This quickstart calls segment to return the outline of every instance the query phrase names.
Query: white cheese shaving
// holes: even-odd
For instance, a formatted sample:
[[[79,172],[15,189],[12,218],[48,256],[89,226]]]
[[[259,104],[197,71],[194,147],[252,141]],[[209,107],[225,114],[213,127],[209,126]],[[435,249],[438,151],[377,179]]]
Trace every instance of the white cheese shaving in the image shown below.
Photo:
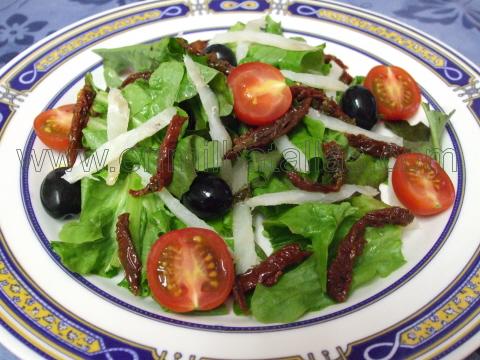
[[[156,115],[138,127],[122,134],[113,139],[108,141],[95,150],[95,151],[89,158],[77,162],[62,178],[71,184],[81,179],[97,172],[103,168],[107,164],[120,157],[123,152],[131,148],[141,141],[153,135],[163,128],[167,126],[177,111],[175,107],[170,107]]]
[[[235,193],[247,187],[248,185],[248,163],[246,159],[240,156],[235,162],[233,169],[232,192]]]
[[[357,192],[369,196],[376,196],[378,193],[377,189],[369,186],[363,186],[347,184],[342,186],[339,192],[325,193],[315,192],[311,192],[300,190],[293,190],[274,193],[270,193],[257,196],[251,198],[246,201],[246,204],[252,208],[259,206],[272,206],[284,204],[301,204],[311,202],[331,203],[347,199]]]
[[[255,249],[255,241],[252,223],[252,215],[249,206],[243,203],[236,203],[233,208],[233,230],[234,248],[235,268],[237,273],[239,274],[243,273],[258,263],[258,260]]]
[[[267,256],[271,255],[273,252],[273,248],[269,239],[263,234],[264,230],[263,222],[264,218],[262,214],[256,214],[254,217],[255,237],[255,241],[258,246],[262,249]]]
[[[339,79],[343,73],[343,68],[338,65],[335,61],[330,61],[331,68],[330,71],[329,76],[330,76],[336,79]]]
[[[274,141],[275,145],[286,161],[294,167],[296,171],[304,173],[309,173],[309,164],[305,154],[295,145],[290,141],[287,135],[283,135]]]
[[[107,136],[108,140],[112,140],[121,134],[125,133],[128,129],[129,117],[130,113],[128,103],[123,96],[120,90],[112,87],[108,95],[107,127]],[[120,157],[110,162],[107,166],[108,171],[106,181],[107,185],[114,185],[120,173],[121,159]]]
[[[328,90],[339,91],[345,91],[348,87],[346,84],[338,80],[338,77],[330,75],[325,76],[305,73],[299,73],[288,70],[281,70],[281,72],[285,77],[289,79],[306,85],[315,88]]]
[[[203,220],[198,217],[192,212],[187,208],[177,199],[164,187],[164,188],[157,193],[160,198],[171,212],[188,227],[195,227],[207,229],[214,231],[216,231]]]
[[[212,140],[219,142],[221,149],[221,154],[222,158],[225,153],[232,148],[232,141],[226,129],[222,123],[220,118],[218,101],[215,94],[206,83],[202,77],[199,69],[195,62],[187,55],[185,55],[184,62],[188,75],[192,81],[199,95],[203,107],[206,112],[209,124],[209,132]],[[228,183],[230,184],[232,180],[231,161],[229,160],[224,160],[220,172],[221,177]]]
[[[215,35],[210,41],[209,44],[222,44],[231,43],[248,42],[261,44],[275,47],[287,50],[298,51],[305,51],[314,50],[317,48],[301,41],[286,38],[280,35],[249,30],[242,30],[244,31],[226,32]]]
[[[240,42],[237,44],[236,51],[236,58],[238,64],[241,60],[247,56],[249,48],[250,42],[244,41],[246,42]],[[261,30],[261,28],[265,26],[265,17],[262,17],[262,18],[250,21],[246,23],[245,28],[247,30],[255,31],[257,32]]]
[[[210,230],[215,231],[214,229],[203,220],[198,217],[187,208],[177,199],[164,187],[160,191],[156,193],[171,212],[188,227],[193,227],[202,228]],[[151,175],[143,169],[139,168],[136,172],[141,178],[143,186],[145,186],[150,182]]]
[[[357,135],[361,134],[367,136],[372,139],[385,142],[394,143],[401,146],[403,145],[403,139],[395,135],[389,136],[385,136],[347,123],[338,119],[321,113],[314,109],[310,109],[308,115],[313,119],[322,122],[326,128],[337,131]]]

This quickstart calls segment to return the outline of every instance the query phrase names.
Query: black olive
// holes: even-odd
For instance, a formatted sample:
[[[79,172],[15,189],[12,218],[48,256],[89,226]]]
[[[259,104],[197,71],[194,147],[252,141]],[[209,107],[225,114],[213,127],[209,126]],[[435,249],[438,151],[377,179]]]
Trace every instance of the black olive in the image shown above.
[[[357,126],[369,130],[374,126],[377,121],[376,108],[376,102],[372,93],[367,88],[357,85],[347,89],[344,94],[341,100],[341,106],[343,111],[348,115],[356,120]]]
[[[80,181],[72,184],[61,178],[65,173],[66,168],[57,168],[49,173],[45,178],[42,183],[40,191],[40,196],[42,204],[49,215],[55,218],[66,218],[81,212],[81,196]]]
[[[233,198],[231,190],[226,182],[217,176],[206,173],[200,173],[194,180],[189,189],[182,197],[182,203],[189,209],[199,217],[203,219],[210,219],[224,215],[232,206]]]
[[[224,45],[220,44],[213,44],[209,46],[208,46],[205,51],[207,53],[215,53],[218,59],[225,60],[231,64],[233,66],[237,66],[236,56],[230,48]]]

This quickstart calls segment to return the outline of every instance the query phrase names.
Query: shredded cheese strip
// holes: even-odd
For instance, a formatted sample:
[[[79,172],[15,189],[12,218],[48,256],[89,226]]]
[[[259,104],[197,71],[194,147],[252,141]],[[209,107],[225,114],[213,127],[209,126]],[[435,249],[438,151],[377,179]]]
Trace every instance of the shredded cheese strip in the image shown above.
[[[287,135],[284,135],[274,141],[275,145],[286,161],[294,167],[296,171],[304,173],[309,173],[309,164],[305,154],[295,145],[290,141]]]
[[[273,252],[273,248],[269,239],[263,234],[264,230],[263,222],[264,218],[262,214],[256,214],[254,217],[255,237],[255,241],[258,246],[262,249],[267,256],[271,255]]]
[[[215,231],[214,229],[203,220],[198,217],[187,208],[177,199],[164,187],[160,191],[156,193],[171,212],[186,225],[189,227],[195,227],[202,228],[210,230]],[[152,174],[150,174],[140,167],[136,172],[140,177],[142,181],[142,185],[146,186],[150,180]]]
[[[127,132],[130,112],[128,103],[123,96],[120,90],[112,87],[108,95],[107,127],[107,136],[108,140],[112,140],[121,134]],[[114,185],[120,173],[121,161],[121,157],[115,159],[107,165],[108,175],[107,173],[106,184],[111,186]]]
[[[240,42],[237,44],[236,51],[236,58],[238,64],[241,60],[247,56],[249,48],[250,42],[245,41],[247,42]],[[247,30],[255,31],[257,32],[261,30],[261,28],[265,26],[265,17],[262,17],[262,18],[250,21],[246,23],[245,28]]]
[[[331,68],[330,71],[329,76],[333,77],[333,78],[338,80],[342,76],[344,69],[338,65],[335,61],[330,61]]]
[[[239,191],[248,186],[248,163],[246,159],[242,157],[238,157],[233,167],[233,171],[232,188],[232,192],[235,193]]]
[[[192,81],[199,95],[203,107],[206,112],[209,124],[209,132],[213,141],[218,141],[221,147],[221,153],[222,157],[232,146],[232,141],[226,129],[222,123],[219,114],[219,105],[215,94],[205,82],[196,63],[187,55],[184,56],[184,62],[188,75]],[[221,177],[228,183],[231,184],[232,178],[232,168],[230,160],[224,160],[221,167],[220,172]]]
[[[272,206],[284,204],[301,204],[309,202],[314,202],[331,203],[347,199],[357,192],[369,196],[375,196],[379,193],[375,188],[368,186],[362,186],[346,184],[342,186],[339,192],[325,193],[315,192],[311,192],[300,190],[293,190],[274,193],[265,194],[253,197],[247,200],[246,204],[252,208],[259,206]]]
[[[160,198],[171,212],[186,225],[189,227],[195,227],[207,229],[214,231],[216,231],[203,220],[198,217],[187,208],[177,199],[164,187],[164,188],[157,193]]]
[[[72,184],[81,179],[97,172],[103,168],[107,164],[120,157],[123,152],[131,148],[141,141],[153,135],[169,124],[172,118],[177,112],[176,108],[170,107],[156,115],[138,127],[126,132],[103,144],[88,158],[78,162],[68,171],[65,174],[62,178]]]
[[[249,30],[242,30],[244,31],[226,32],[215,35],[210,41],[209,44],[220,44],[244,42],[249,42],[272,46],[286,50],[299,51],[307,51],[317,49],[313,46],[311,46],[304,42],[286,38],[280,35]]]
[[[330,116],[321,113],[314,109],[310,109],[308,115],[310,117],[315,120],[322,122],[326,128],[337,131],[357,135],[361,134],[367,136],[372,139],[385,142],[394,143],[398,145],[403,146],[403,139],[395,135],[389,136],[384,136],[372,131],[366,130],[362,128],[344,122],[340,120]]]
[[[252,216],[250,208],[245,203],[236,203],[233,208],[233,229],[234,249],[235,267],[237,274],[243,273],[258,263],[258,260],[255,249],[255,239],[252,224]]]
[[[345,91],[348,87],[346,84],[338,80],[338,78],[330,75],[325,76],[321,75],[317,75],[305,73],[299,73],[288,70],[281,70],[281,72],[285,77],[289,79],[306,85],[315,88],[336,91]]]
[[[188,75],[192,81],[200,97],[201,103],[207,114],[210,130],[209,130],[212,140],[220,141],[219,142],[222,147],[223,153],[231,149],[232,145],[231,139],[226,129],[221,122],[219,114],[219,107],[217,99],[214,93],[205,82],[202,77],[199,69],[195,62],[187,55],[185,55],[184,60],[185,65]]]

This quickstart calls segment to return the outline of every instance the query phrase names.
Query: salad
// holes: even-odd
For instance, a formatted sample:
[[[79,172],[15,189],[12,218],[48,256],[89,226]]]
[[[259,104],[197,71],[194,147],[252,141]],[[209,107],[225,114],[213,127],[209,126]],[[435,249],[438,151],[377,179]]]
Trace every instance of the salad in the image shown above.
[[[40,113],[33,123],[37,135],[46,146],[64,153],[69,166],[53,170],[43,181],[40,191],[43,207],[53,218],[68,219],[51,246],[64,265],[73,272],[108,277],[126,273],[119,285],[136,296],[153,298],[163,310],[171,312],[248,315],[263,323],[292,322],[306,314],[349,299],[351,292],[377,278],[387,276],[407,262],[402,253],[402,231],[417,216],[433,216],[451,207],[455,194],[453,183],[437,161],[443,130],[450,116],[433,110],[421,101],[420,89],[411,75],[401,67],[377,65],[365,75],[351,76],[344,61],[327,52],[324,45],[310,45],[300,38],[287,38],[280,24],[268,16],[245,24],[239,23],[209,39],[190,43],[181,38],[164,38],[154,43],[94,51],[103,58],[106,89],[99,88],[88,73],[76,102]],[[408,120],[421,111],[426,121],[413,125]],[[384,192],[394,194],[400,203],[391,203]]]

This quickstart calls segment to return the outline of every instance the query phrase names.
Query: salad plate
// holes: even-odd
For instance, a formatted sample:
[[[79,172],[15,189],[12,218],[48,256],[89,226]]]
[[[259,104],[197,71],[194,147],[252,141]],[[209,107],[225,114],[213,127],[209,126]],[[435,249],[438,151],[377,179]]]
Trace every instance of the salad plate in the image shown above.
[[[289,0],[146,1],[98,14],[52,34],[8,63],[0,72],[0,160],[4,171],[1,180],[2,206],[0,207],[0,342],[21,358],[78,358],[78,359],[316,359],[464,358],[480,345],[480,241],[477,226],[480,191],[475,181],[480,177],[477,164],[480,137],[480,69],[439,41],[394,20],[356,8],[329,1]],[[437,158],[454,186],[451,206],[436,216],[420,216],[405,228],[400,240],[391,235],[392,228],[374,233],[388,245],[379,245],[378,252],[371,249],[371,267],[364,266],[363,281],[354,273],[354,290],[344,302],[327,302],[310,306],[308,280],[292,282],[283,293],[264,295],[261,310],[255,310],[261,296],[254,291],[251,316],[243,316],[231,303],[211,312],[177,313],[162,307],[149,296],[136,296],[129,291],[116,256],[108,261],[109,250],[92,255],[92,245],[69,248],[67,243],[77,236],[88,238],[104,220],[95,209],[124,206],[127,189],[138,186],[142,174],[148,183],[149,175],[143,169],[118,180],[126,190],[110,198],[102,195],[103,177],[86,177],[82,180],[82,213],[96,214],[90,225],[52,218],[42,205],[40,190],[47,173],[65,164],[60,154],[47,148],[33,130],[34,119],[44,111],[75,102],[79,92],[89,80],[97,93],[89,126],[84,130],[84,147],[95,151],[107,139],[97,142],[105,90],[120,86],[117,68],[121,67],[123,55],[110,49],[151,43],[152,49],[165,38],[181,37],[190,42],[219,38],[238,22],[252,24],[268,15],[277,32],[280,21],[285,41],[335,55],[347,65],[350,75],[365,76],[376,65],[396,65],[408,71],[420,88],[422,100],[437,114],[450,114],[441,140],[442,149]],[[297,236],[318,221],[281,209],[282,217],[263,212],[266,235]],[[343,201],[339,223],[357,208],[373,206],[371,182],[355,179],[352,194],[328,202]],[[180,199],[183,191],[170,187],[160,196],[170,211],[170,231],[189,224],[172,209],[167,196]],[[395,206],[390,174],[377,198]],[[272,247],[253,217],[262,255],[269,255]],[[142,100],[138,90],[125,91],[135,83],[123,86],[130,110]],[[411,125],[429,123],[421,106],[414,116]],[[260,195],[269,191],[256,191],[246,204],[266,205]],[[205,107],[200,88],[195,83],[184,86],[184,92],[198,93]],[[222,235],[232,218],[211,226]],[[394,135],[380,123],[374,131],[386,137]],[[371,200],[347,200],[357,190]],[[268,62],[276,55],[265,52],[255,61]],[[193,80],[192,70],[185,59],[178,86],[185,70]],[[175,68],[169,62],[164,77],[175,77]],[[229,100],[219,100],[221,114]],[[140,123],[159,112],[143,114]],[[376,169],[364,163],[366,173]],[[147,75],[160,78],[160,71]]]

